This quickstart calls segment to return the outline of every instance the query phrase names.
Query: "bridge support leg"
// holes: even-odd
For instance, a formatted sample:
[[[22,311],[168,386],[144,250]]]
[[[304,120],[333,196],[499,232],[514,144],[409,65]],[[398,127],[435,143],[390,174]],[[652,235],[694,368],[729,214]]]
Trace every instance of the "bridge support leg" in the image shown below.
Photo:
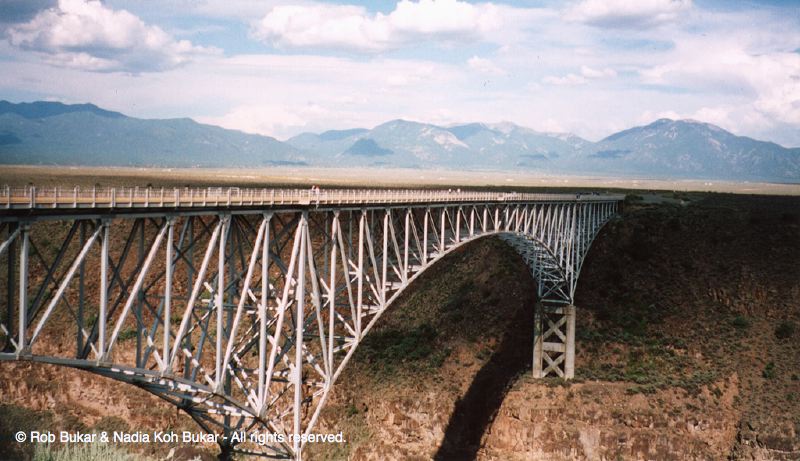
[[[220,444],[220,453],[218,456],[219,461],[233,461],[233,446],[226,442]]]
[[[565,308],[567,320],[566,325],[566,344],[564,372],[564,379],[570,379],[574,378],[575,364],[574,366],[575,356],[575,332],[576,312],[576,308],[574,305],[570,305]]]
[[[542,320],[543,314],[543,306],[541,302],[537,302],[535,306],[534,323],[533,359],[532,370],[532,376],[536,379],[545,377],[542,372],[543,350]]]
[[[574,305],[567,305],[550,303],[546,301],[537,303],[535,308],[534,325],[533,362],[532,372],[534,378],[543,378],[549,376],[556,376],[566,379],[574,379],[575,337],[575,318],[576,310]]]

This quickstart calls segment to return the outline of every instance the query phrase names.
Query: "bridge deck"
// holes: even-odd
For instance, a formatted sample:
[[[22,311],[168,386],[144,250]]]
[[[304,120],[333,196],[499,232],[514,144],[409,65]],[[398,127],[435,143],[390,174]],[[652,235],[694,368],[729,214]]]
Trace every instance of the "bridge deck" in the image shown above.
[[[584,258],[599,230],[617,213],[622,195],[557,194],[424,190],[324,190],[216,188],[0,188],[0,267],[5,267],[0,300],[0,360],[28,360],[80,368],[138,386],[187,411],[208,433],[225,434],[248,427],[295,437],[294,442],[264,446],[222,442],[222,450],[257,451],[275,457],[300,459],[304,444],[299,439],[314,429],[330,391],[360,343],[382,315],[427,270],[451,252],[476,239],[495,234],[517,250],[535,280],[538,303],[534,315],[533,376],[574,377],[575,291]]]
[[[0,214],[12,210],[97,209],[118,209],[199,208],[218,207],[235,208],[259,206],[334,207],[358,204],[363,205],[409,203],[534,202],[616,201],[625,199],[623,195],[609,195],[497,192],[427,190],[332,189],[314,191],[307,189],[288,189],[220,187],[196,188],[145,188],[131,187],[82,189],[78,187],[67,189],[59,187],[6,187],[0,190]]]

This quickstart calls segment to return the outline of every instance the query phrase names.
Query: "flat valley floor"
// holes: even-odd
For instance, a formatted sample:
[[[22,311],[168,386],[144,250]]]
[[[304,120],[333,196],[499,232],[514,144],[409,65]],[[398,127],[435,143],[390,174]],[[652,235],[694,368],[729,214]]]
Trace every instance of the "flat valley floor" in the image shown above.
[[[70,188],[77,185],[82,187],[103,186],[174,187],[195,186],[270,187],[296,187],[304,189],[312,185],[342,188],[364,188],[371,187],[392,188],[463,188],[494,190],[522,190],[527,189],[562,190],[590,189],[595,190],[648,190],[721,192],[743,194],[800,195],[800,184],[752,183],[740,183],[711,180],[675,180],[572,176],[561,176],[534,172],[456,171],[401,169],[363,169],[351,168],[331,169],[287,167],[263,168],[249,170],[200,168],[186,169],[103,167],[68,167],[0,165],[0,186],[17,186],[32,185],[48,187],[59,186]]]

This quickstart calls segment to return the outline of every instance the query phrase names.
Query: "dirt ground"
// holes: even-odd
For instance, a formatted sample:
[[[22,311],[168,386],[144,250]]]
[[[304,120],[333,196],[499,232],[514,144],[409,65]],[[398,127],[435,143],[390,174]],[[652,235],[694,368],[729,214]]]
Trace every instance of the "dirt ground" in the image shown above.
[[[4,166],[0,167],[0,185],[74,186],[89,187],[93,185],[104,186],[174,187],[206,185],[249,187],[306,187],[313,185],[342,188],[379,187],[430,188],[466,187],[499,190],[523,190],[533,188],[572,191],[578,189],[605,190],[711,191],[749,194],[800,195],[800,184],[738,183],[720,181],[682,180],[671,181],[642,178],[625,178],[570,176],[556,176],[547,174],[486,171],[460,171],[397,169],[357,169],[351,168],[333,169],[280,167],[264,169],[158,169],[142,168],[19,166]]]
[[[631,195],[622,215],[604,228],[587,257],[578,287],[577,379],[571,382],[530,379],[532,309],[535,290],[527,268],[511,249],[499,240],[483,239],[457,250],[422,276],[367,337],[340,378],[320,422],[320,431],[344,431],[349,443],[337,446],[311,445],[308,460],[461,459],[502,460],[687,459],[800,460],[800,197],[671,192],[680,188],[666,187],[670,192]],[[146,392],[83,372],[52,366],[0,363],[0,434],[27,428],[194,427],[192,421]],[[80,170],[49,177],[44,169],[2,168],[0,183],[131,185],[131,180],[154,184],[177,184],[174,171],[113,172]],[[241,173],[188,175],[181,182],[238,184],[299,184],[320,179],[305,172],[271,183],[268,175],[242,183]],[[172,459],[212,458],[217,447],[177,447]],[[0,459],[30,456],[0,439]],[[132,445],[133,453],[162,457],[166,454]],[[779,189],[796,194],[797,186],[768,185]],[[657,189],[655,182],[641,189]]]

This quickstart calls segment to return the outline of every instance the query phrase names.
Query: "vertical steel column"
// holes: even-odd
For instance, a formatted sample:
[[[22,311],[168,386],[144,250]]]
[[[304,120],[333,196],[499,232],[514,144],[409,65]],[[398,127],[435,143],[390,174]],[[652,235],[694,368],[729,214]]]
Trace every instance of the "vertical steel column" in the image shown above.
[[[532,374],[533,378],[543,378],[542,371],[543,338],[542,323],[543,319],[542,310],[543,306],[541,301],[537,301],[534,308],[534,330]]]
[[[410,222],[412,210],[407,208],[405,215],[404,232],[404,243],[403,266],[403,274],[401,279],[402,283],[406,283],[408,279],[409,263],[410,232]]]
[[[98,326],[99,326],[98,346],[98,355],[97,360],[102,361],[106,359],[105,355],[106,345],[106,320],[108,304],[108,270],[109,248],[109,222],[104,220],[101,224],[102,228],[102,239],[100,267],[101,271]]]
[[[194,234],[194,222],[195,218],[191,216],[187,216],[185,219],[187,220],[186,226],[189,239],[187,246],[186,255],[187,263],[186,261],[187,279],[186,287],[192,287],[194,283],[195,268],[194,265],[194,248],[196,240]]]
[[[332,385],[334,370],[334,339],[335,333],[334,329],[336,303],[336,274],[337,254],[336,250],[337,238],[340,232],[339,212],[334,210],[331,225],[330,265],[329,282],[329,324],[328,347],[329,353],[328,357],[330,374],[327,378],[326,384],[329,388]]]
[[[474,228],[475,214],[476,210],[474,205],[470,207],[470,211],[469,230],[469,236],[472,237],[475,235]]]
[[[166,266],[165,271],[164,306],[163,315],[163,356],[162,373],[168,373],[171,366],[169,358],[169,345],[171,318],[171,304],[173,276],[173,262],[174,230],[174,218],[167,216],[167,242],[165,252],[165,262]]]
[[[136,290],[135,316],[136,322],[136,360],[135,362],[137,367],[143,367],[142,358],[142,310],[144,298],[144,293],[139,286]],[[144,251],[146,218],[142,218],[139,230],[138,257],[138,263],[141,268],[144,263],[145,258]],[[96,194],[96,190],[92,193]]]
[[[383,222],[383,227],[382,258],[382,270],[381,277],[380,298],[381,308],[385,308],[386,303],[388,260],[388,250],[389,228],[389,222],[391,218],[391,210],[386,207]]]
[[[571,304],[565,307],[566,323],[566,344],[564,367],[564,379],[570,379],[574,378],[575,364],[574,366],[575,356],[575,333],[576,307]]]
[[[84,315],[85,293],[85,259],[81,261],[79,268],[78,295],[77,318],[76,341],[77,344],[76,357],[83,348],[83,335],[84,327],[83,323]],[[83,248],[86,240],[86,222],[82,220],[80,228],[80,247]]]
[[[228,234],[230,215],[221,215],[220,219],[222,226],[218,243],[218,265],[216,303],[217,312],[216,319],[217,324],[216,329],[215,381],[215,387],[217,392],[222,392],[224,383],[222,377],[222,354],[223,326],[225,279],[226,246]]]
[[[426,266],[428,261],[428,221],[430,217],[430,208],[426,208],[424,215],[423,232],[423,244],[422,267]]]
[[[442,207],[440,210],[440,227],[441,231],[440,236],[440,255],[444,253],[446,249],[445,246],[446,238],[445,240],[446,216],[446,207]]]
[[[17,354],[20,355],[26,352],[26,344],[25,331],[27,327],[28,303],[28,296],[27,289],[29,281],[28,276],[29,251],[30,227],[29,223],[21,223],[22,242],[20,250],[20,258],[19,263],[20,269],[19,301]]]
[[[460,241],[460,233],[462,208],[463,207],[459,206],[456,208],[456,212],[455,235],[455,242],[457,245]]]
[[[7,295],[6,306],[6,324],[9,329],[13,329],[13,323],[14,311],[18,308],[15,304],[15,292],[16,284],[15,280],[16,268],[15,260],[16,252],[16,241],[15,234],[19,228],[19,223],[9,223],[8,229],[9,243],[7,249],[7,287],[6,291]],[[4,347],[4,351],[11,352],[12,348],[12,343],[13,333],[9,331]]]
[[[263,418],[265,407],[264,402],[266,377],[265,376],[267,353],[267,324],[268,322],[266,309],[269,296],[269,262],[270,232],[272,213],[265,213],[264,218],[266,225],[261,258],[261,299],[258,307],[259,323],[259,344],[258,385],[258,399],[259,405],[258,412]]]
[[[365,230],[367,215],[366,210],[361,210],[361,215],[359,221],[358,248],[358,265],[357,296],[357,316],[355,324],[356,330],[357,340],[361,340],[362,330],[362,319],[363,297],[364,267],[364,258]]]
[[[347,247],[348,251],[348,260],[351,261],[353,260],[353,211],[348,211],[348,243]]]
[[[307,223],[308,212],[304,210],[299,225],[303,227],[299,236],[300,240],[298,268],[298,280],[297,293],[295,297],[296,309],[296,324],[294,345],[295,349],[294,390],[293,427],[293,449],[296,461],[301,461],[302,457],[300,438],[302,433],[301,422],[302,388],[303,343],[305,288],[306,254],[308,250],[306,245],[308,229]]]

